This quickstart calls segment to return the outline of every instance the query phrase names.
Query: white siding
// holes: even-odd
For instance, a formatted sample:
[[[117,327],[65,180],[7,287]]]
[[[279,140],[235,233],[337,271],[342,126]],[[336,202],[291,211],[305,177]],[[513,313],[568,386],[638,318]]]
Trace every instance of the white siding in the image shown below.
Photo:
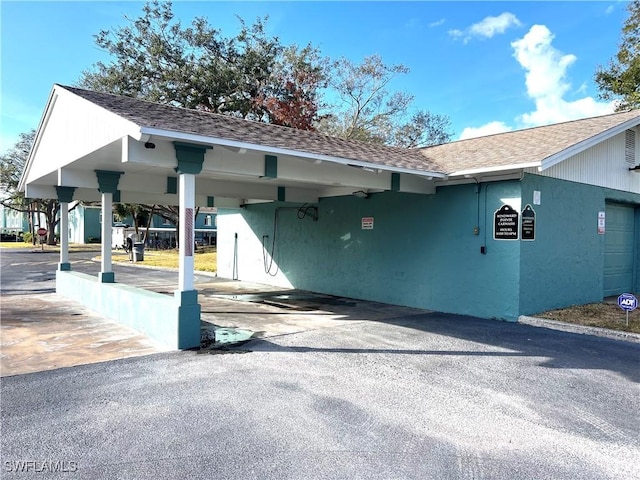
[[[58,89],[54,96],[55,102],[50,107],[49,115],[43,127],[27,177],[27,183],[32,182],[96,150],[101,147],[121,138],[136,129],[132,123],[122,119],[116,115],[66,91]],[[114,159],[114,164],[119,164],[121,160],[120,156]]]
[[[567,159],[541,172],[536,168],[529,168],[524,171],[529,173],[620,190],[640,194],[640,172],[629,172],[630,165],[625,162],[625,132],[618,135]],[[640,136],[636,128],[635,165],[639,164],[640,160],[638,140]]]

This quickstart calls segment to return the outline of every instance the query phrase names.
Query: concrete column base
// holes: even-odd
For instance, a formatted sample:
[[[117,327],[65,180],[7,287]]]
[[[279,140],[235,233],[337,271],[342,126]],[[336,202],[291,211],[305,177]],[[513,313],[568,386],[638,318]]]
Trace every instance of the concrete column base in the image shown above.
[[[99,278],[101,283],[115,283],[115,276],[114,272],[100,272],[100,276]]]
[[[58,264],[58,270],[61,271],[71,271],[71,264],[67,262],[63,262]]]

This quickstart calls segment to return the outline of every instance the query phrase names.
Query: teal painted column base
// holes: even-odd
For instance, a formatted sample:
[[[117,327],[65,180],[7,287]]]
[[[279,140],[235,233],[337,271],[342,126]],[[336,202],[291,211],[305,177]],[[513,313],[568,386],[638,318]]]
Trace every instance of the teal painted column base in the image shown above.
[[[64,262],[58,264],[58,270],[61,271],[71,271],[71,264],[66,262]]]
[[[114,272],[100,272],[100,282],[103,283],[115,283],[115,276]]]
[[[201,341],[201,306],[197,303],[198,297],[198,290],[191,290],[189,291],[178,291],[174,292],[174,298],[178,304],[178,349],[188,349],[200,347]]]

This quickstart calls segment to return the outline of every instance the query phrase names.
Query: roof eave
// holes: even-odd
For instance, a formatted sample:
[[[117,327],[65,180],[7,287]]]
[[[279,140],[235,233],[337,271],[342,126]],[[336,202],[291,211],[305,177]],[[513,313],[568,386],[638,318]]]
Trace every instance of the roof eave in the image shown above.
[[[140,127],[140,134],[144,135],[164,137],[178,140],[231,147],[259,150],[275,154],[296,156],[313,160],[320,160],[350,166],[354,166],[398,173],[404,173],[419,176],[437,178],[447,178],[446,174],[440,171],[417,170],[374,163],[353,159],[313,153],[303,151],[244,142],[217,137],[213,137],[189,133],[154,128],[152,127]]]
[[[54,84],[48,98],[45,110],[44,110],[36,130],[36,134],[25,165],[18,184],[18,192],[24,192],[26,188],[26,180],[31,169],[34,160],[35,154],[38,148],[41,139],[41,135],[43,130],[43,126],[47,124],[58,96],[57,88],[61,88],[56,84]]]
[[[640,124],[640,117],[633,118],[573,145],[557,153],[543,159],[539,167],[539,171],[543,171],[565,160],[590,148],[631,128]]]
[[[534,162],[522,163],[506,165],[495,166],[489,167],[482,167],[470,169],[454,171],[449,173],[447,177],[466,176],[472,176],[485,173],[492,173],[504,171],[522,170],[528,168],[540,168],[541,162],[536,161]]]

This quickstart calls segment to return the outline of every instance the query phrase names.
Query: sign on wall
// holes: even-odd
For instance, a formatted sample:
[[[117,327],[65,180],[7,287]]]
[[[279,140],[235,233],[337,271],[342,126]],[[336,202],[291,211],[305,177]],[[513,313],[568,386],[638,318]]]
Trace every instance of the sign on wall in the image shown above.
[[[519,236],[518,228],[519,226],[519,212],[515,210],[510,206],[505,204],[502,207],[495,211],[494,216],[494,240],[518,240]]]
[[[535,241],[535,218],[536,214],[531,205],[527,204],[521,214],[521,239],[524,241]]]
[[[361,228],[364,230],[372,230],[374,227],[374,217],[362,217],[361,222]]]
[[[605,213],[604,211],[600,211],[599,213],[598,211],[598,221],[597,226],[598,224],[597,230],[598,234],[603,235],[601,234],[605,234]]]

